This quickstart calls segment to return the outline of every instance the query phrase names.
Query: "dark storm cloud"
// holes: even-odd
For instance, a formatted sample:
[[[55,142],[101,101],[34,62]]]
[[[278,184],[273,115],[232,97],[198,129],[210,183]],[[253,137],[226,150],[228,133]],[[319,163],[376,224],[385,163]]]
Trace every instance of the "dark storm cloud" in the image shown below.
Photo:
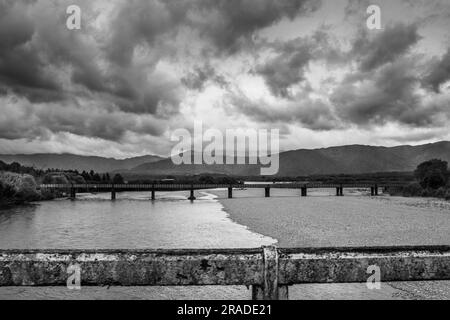
[[[155,119],[150,116],[140,116],[132,113],[116,112],[111,112],[110,107],[99,108],[74,101],[67,101],[62,104],[49,104],[45,103],[39,104],[32,104],[27,100],[9,96],[2,98],[1,103],[3,104],[2,111],[0,115],[0,137],[8,139],[18,139],[20,138],[33,139],[37,137],[44,137],[50,133],[68,132],[82,136],[104,139],[114,141],[120,141],[127,132],[142,134],[159,135],[163,133],[163,123],[159,120]]]
[[[292,41],[285,44],[280,49],[280,53],[275,56],[256,68],[256,73],[264,77],[265,80],[272,93],[276,96],[287,98],[289,95],[288,90],[291,85],[301,82],[304,78],[304,73],[307,66],[312,57],[312,50],[309,43],[299,40],[301,41]]]
[[[190,52],[173,43],[180,33],[186,30],[195,35],[194,40],[202,46],[204,54],[216,56],[229,56],[252,46],[256,32],[285,18],[292,19],[301,14],[316,10],[321,2],[305,0],[261,0],[256,2],[249,0],[136,1],[114,4],[105,31],[91,24],[97,14],[89,2],[78,1],[53,4],[42,1],[0,1],[0,92],[4,100],[16,107],[11,116],[3,115],[0,136],[8,139],[46,137],[53,132],[68,132],[78,135],[118,141],[128,132],[160,135],[162,121],[177,113],[186,89],[201,90],[206,83],[210,81],[223,87],[227,85],[225,78],[218,74],[210,64],[205,63],[200,67],[195,67],[184,77],[159,68],[162,61],[176,62]],[[70,4],[80,4],[83,11],[83,26],[81,31],[70,31],[65,27],[66,7]],[[140,50],[145,50],[145,60],[140,61],[136,54]],[[16,97],[20,102],[20,106],[11,101],[9,97]],[[87,113],[86,104],[90,106]]]
[[[358,70],[349,73],[333,91],[330,99],[336,110],[336,114],[344,121],[359,126],[382,125],[391,122],[399,123],[413,127],[425,127],[440,126],[450,118],[450,113],[446,105],[450,99],[445,95],[437,95],[432,92],[427,92],[425,96],[419,93],[419,89],[428,89],[421,87],[425,81],[434,88],[446,78],[445,71],[446,57],[444,56],[431,72],[426,81],[422,80],[421,68],[424,61],[420,62],[418,57],[411,52],[413,47],[421,38],[418,34],[417,25],[413,24],[409,25],[398,24],[388,27],[372,38],[368,37],[367,31],[361,33],[353,43],[353,48],[349,54],[350,61],[358,61]]]
[[[258,1],[248,0],[218,0],[216,1],[204,0],[197,1],[196,9],[199,14],[207,19],[192,21],[192,25],[199,29],[201,34],[211,39],[211,40],[220,52],[233,53],[239,50],[243,43],[247,43],[252,42],[252,35],[256,31],[270,26],[284,18],[292,19],[301,14],[309,13],[317,10],[321,5],[321,1],[299,0],[262,0]]]
[[[126,65],[130,62],[134,47],[143,41],[151,46],[169,35],[173,38],[181,28],[190,28],[202,38],[211,43],[219,55],[236,53],[244,44],[248,44],[253,41],[252,37],[256,31],[272,25],[284,18],[293,19],[299,15],[317,10],[320,6],[320,1],[304,0],[222,0],[160,1],[156,0],[148,1],[140,1],[126,2],[119,10],[117,14],[111,22],[112,34],[108,47],[109,58],[120,65]]]
[[[258,122],[297,125],[319,131],[355,127],[377,126],[393,122],[413,127],[445,126],[449,118],[449,96],[442,84],[450,79],[450,49],[432,64],[430,59],[415,60],[415,45],[420,44],[419,24],[387,24],[382,31],[360,31],[354,40],[342,36],[342,43],[335,40],[348,30],[320,25],[321,15],[316,19],[318,32],[298,32],[303,37],[272,40],[286,28],[284,23],[263,33],[259,32],[280,22],[292,20],[305,14],[313,13],[320,7],[320,1],[300,0],[198,0],[181,1],[141,0],[103,3],[97,8],[88,1],[81,0],[84,18],[82,30],[70,31],[65,28],[66,6],[70,2],[0,0],[0,102],[2,106],[0,117],[0,138],[50,139],[53,133],[71,133],[76,135],[121,142],[127,134],[159,136],[165,132],[169,120],[177,118],[181,106],[196,109],[192,97],[211,85],[220,87],[232,116],[244,115]],[[236,87],[250,85],[254,79],[259,84],[262,78],[270,92],[263,89],[259,98],[250,99]],[[366,2],[352,0],[347,9],[347,22],[357,14],[364,18]],[[331,76],[311,74],[315,69],[322,73],[323,67],[332,72]],[[242,83],[248,74],[249,84]],[[97,11],[107,10],[107,16]]]
[[[350,49],[347,53],[334,46],[326,31],[320,29],[310,37],[291,40],[273,47],[277,54],[256,67],[256,73],[262,76],[274,96],[287,99],[282,108],[259,101],[249,101],[244,98],[234,98],[234,104],[244,113],[257,121],[297,123],[312,130],[329,130],[342,128],[343,124],[363,127],[381,125],[392,122],[414,127],[423,127],[442,126],[450,117],[450,111],[447,106],[450,99],[447,95],[435,95],[431,93],[424,96],[417,91],[422,88],[421,72],[422,68],[412,49],[421,38],[418,34],[417,25],[392,24],[371,37],[367,32],[358,33]],[[294,85],[301,85],[307,89],[309,84],[305,77],[310,64],[321,60],[332,66],[345,67],[356,63],[356,71],[349,68],[344,78],[335,83],[329,102],[307,98],[308,92],[302,91],[302,98],[288,90]],[[450,77],[447,69],[450,54],[446,54],[434,66],[426,82],[436,89]]]
[[[341,83],[334,91],[331,97],[331,101],[336,107],[337,114],[345,121],[362,126],[382,124],[389,122],[395,122],[415,127],[430,127],[434,125],[441,125],[450,118],[450,113],[446,105],[450,99],[445,96],[436,96],[433,100],[427,101],[417,93],[421,81],[413,67],[415,63],[412,59],[402,59],[382,67],[375,72],[357,76],[350,76]]]
[[[196,68],[191,72],[189,72],[186,76],[181,79],[182,82],[187,88],[200,91],[203,90],[208,81],[210,81],[218,85],[223,88],[227,86],[227,82],[225,78],[221,75],[217,74],[214,68],[211,65],[207,64],[205,66]]]
[[[138,1],[124,2],[118,10],[117,14],[112,20],[110,24],[112,31],[112,35],[107,47],[107,53],[110,60],[121,66],[130,65],[134,47],[140,43],[145,42],[151,47],[165,35],[169,34],[176,35],[180,26],[185,23],[187,13],[191,5],[190,1],[160,1],[156,0],[146,1]]]
[[[280,123],[299,124],[308,129],[321,131],[335,129],[341,126],[339,119],[334,114],[330,105],[324,101],[317,99],[311,99],[300,94],[286,103],[280,104],[275,104],[262,100],[255,101],[238,92],[228,95],[227,101],[229,106],[229,112],[233,114],[242,113],[254,120],[260,122],[272,124],[276,124]]]
[[[111,100],[115,101],[127,111],[134,111],[138,113],[156,113],[163,105],[175,113],[182,93],[178,83],[166,81],[160,87],[146,81],[148,71],[132,65],[133,52],[139,44],[146,43],[151,49],[151,55],[146,67],[153,67],[163,58],[174,56],[177,52],[165,44],[175,37],[181,28],[190,28],[214,46],[219,54],[236,52],[241,44],[250,41],[255,31],[271,25],[284,17],[293,18],[299,14],[318,8],[319,3],[303,0],[287,0],[283,1],[263,0],[257,2],[245,0],[209,1],[202,0],[186,1],[155,1],[137,1],[121,4],[110,22],[111,34],[104,47],[94,47],[83,38],[83,34],[71,32],[60,25],[65,21],[60,11],[56,18],[49,15],[35,22],[30,15],[30,6],[36,3],[23,1],[15,2],[4,1],[1,3],[2,13],[0,37],[2,48],[0,52],[0,70],[2,86],[27,96],[34,101],[48,101],[66,99],[60,80],[48,71],[50,66],[61,68],[68,65],[72,70],[71,80],[93,93],[107,93],[112,95]],[[102,70],[97,63],[98,57],[104,55],[109,67]],[[198,80],[207,73],[199,74],[199,70],[195,70]],[[163,110],[161,114],[166,114],[168,110]],[[215,81],[222,81],[216,76]]]
[[[366,29],[362,29],[360,35],[355,41],[353,45],[352,55],[360,62],[360,67],[362,71],[369,71],[374,69],[394,60],[408,52],[409,49],[421,39],[417,31],[417,25],[413,24],[409,25],[397,24],[396,25],[388,26],[371,40],[368,36],[372,33]]]
[[[156,64],[160,56],[171,57],[173,52],[161,49],[167,38],[174,39],[181,28],[187,28],[194,31],[202,40],[206,42],[204,51],[220,56],[238,53],[243,47],[251,47],[254,41],[252,36],[260,29],[270,26],[284,18],[293,19],[299,15],[314,11],[320,6],[320,1],[300,0],[261,0],[257,1],[249,0],[194,0],[181,2],[171,1],[135,1],[130,4],[126,3],[118,12],[111,24],[113,30],[112,35],[107,47],[109,59],[122,66],[130,64],[134,48],[140,43],[144,42],[152,48]],[[222,81],[209,66],[209,68],[196,68],[188,75],[182,79],[187,88],[199,89],[206,81],[210,80],[223,85]]]
[[[308,69],[309,63],[313,61],[323,60],[328,64],[336,64],[344,62],[345,58],[343,52],[334,46],[332,40],[327,33],[327,28],[322,28],[313,33],[312,37],[302,38],[298,38],[281,43],[277,42],[271,45],[276,54],[255,68],[255,73],[261,75],[264,79],[272,94],[278,97],[287,98],[291,97],[289,90],[291,86],[301,83],[305,80],[305,73]]]
[[[450,47],[447,51],[438,62],[433,64],[430,72],[425,78],[423,82],[425,86],[430,86],[435,92],[439,92],[440,86],[442,84],[450,79]]]
[[[19,93],[25,95],[31,99],[43,100],[47,100],[57,96],[61,96],[61,90],[60,86],[45,69],[46,64],[42,57],[38,55],[35,49],[30,43],[35,33],[35,27],[34,23],[25,12],[26,8],[26,4],[7,1],[0,3],[0,84],[4,91],[8,89]]]

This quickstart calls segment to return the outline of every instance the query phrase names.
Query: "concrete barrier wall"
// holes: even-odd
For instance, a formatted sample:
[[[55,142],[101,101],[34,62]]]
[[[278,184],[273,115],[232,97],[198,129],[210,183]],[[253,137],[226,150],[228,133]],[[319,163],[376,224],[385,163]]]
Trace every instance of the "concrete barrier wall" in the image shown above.
[[[402,247],[342,248],[303,248],[281,249],[272,246],[255,249],[150,250],[0,250],[0,286],[47,286],[66,285],[70,266],[77,265],[81,269],[81,285],[153,286],[220,285],[242,285],[253,286],[253,299],[288,299],[288,285],[307,283],[366,282],[369,276],[366,269],[372,265],[379,266],[381,273],[381,281],[446,280],[450,280],[450,246]]]

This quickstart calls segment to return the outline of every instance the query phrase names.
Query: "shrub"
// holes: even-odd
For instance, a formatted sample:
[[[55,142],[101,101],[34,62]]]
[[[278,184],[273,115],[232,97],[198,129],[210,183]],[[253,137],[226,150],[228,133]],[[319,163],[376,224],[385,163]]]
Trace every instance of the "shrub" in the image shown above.
[[[0,200],[5,199],[9,199],[13,197],[14,196],[15,192],[14,188],[10,185],[3,183],[0,179]]]
[[[438,198],[445,198],[445,197],[447,190],[446,188],[442,187],[438,189],[434,192],[434,196]]]
[[[116,184],[124,184],[124,181],[123,177],[119,174],[115,174],[113,178],[113,183]]]
[[[41,189],[41,193],[40,197],[41,199],[39,200],[52,200],[56,198],[57,196],[57,194],[56,193],[51,191],[47,189]]]
[[[64,173],[57,172],[55,173],[49,173],[44,176],[42,184],[69,184],[69,181]]]
[[[435,191],[435,190],[428,188],[427,189],[423,189],[420,196],[425,197],[434,197]]]
[[[412,196],[421,196],[423,192],[423,190],[420,184],[416,182],[414,182],[404,187],[403,192],[403,196],[411,197]]]
[[[433,159],[428,161],[421,163],[416,169],[414,173],[415,177],[423,188],[427,188],[436,189],[446,185],[448,176],[447,168],[448,162],[437,159]]]
[[[2,183],[2,201],[4,202],[17,203],[40,200],[41,198],[39,194],[36,189],[37,185],[34,179],[31,175],[25,174],[19,174],[8,172],[2,172],[0,175],[0,180]]]
[[[450,189],[448,189],[447,188],[446,193],[444,198],[447,200],[450,200]]]

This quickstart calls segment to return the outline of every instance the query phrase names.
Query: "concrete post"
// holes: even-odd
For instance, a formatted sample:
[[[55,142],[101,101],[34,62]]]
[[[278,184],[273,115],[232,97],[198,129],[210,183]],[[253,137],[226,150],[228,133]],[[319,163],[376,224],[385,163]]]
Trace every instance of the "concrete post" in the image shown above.
[[[154,186],[152,186],[151,193],[151,200],[155,200],[155,191]]]
[[[228,198],[230,198],[231,200],[232,196],[232,187],[229,187],[228,190]]]
[[[378,185],[375,185],[374,190],[375,188],[375,196],[378,196]]]
[[[265,197],[270,197],[270,187],[265,187]]]
[[[375,191],[373,185],[371,188],[371,196],[374,196],[375,195]]]
[[[252,285],[252,300],[288,300],[288,285],[278,285],[279,271],[279,257],[277,248],[274,246],[263,247],[263,283],[259,285]]]
[[[340,189],[340,196],[344,196],[343,191],[344,188],[341,186]]]
[[[336,187],[336,196],[340,196],[340,187]]]

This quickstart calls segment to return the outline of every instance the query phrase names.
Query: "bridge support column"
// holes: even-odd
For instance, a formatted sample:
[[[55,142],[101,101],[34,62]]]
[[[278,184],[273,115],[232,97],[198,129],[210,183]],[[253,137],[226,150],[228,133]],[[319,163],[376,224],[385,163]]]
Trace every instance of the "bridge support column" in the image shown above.
[[[307,188],[306,187],[302,187],[301,190],[301,195],[302,197],[306,197],[307,195]]]
[[[340,196],[340,187],[336,187],[336,196]]]
[[[339,189],[339,196],[344,196],[343,191],[344,188],[341,186]]]
[[[76,198],[76,190],[73,186],[70,190],[70,198],[71,200],[75,200]]]
[[[270,187],[265,187],[265,197],[270,197]]]
[[[116,192],[114,188],[111,190],[111,200],[116,200]]]
[[[375,194],[375,189],[372,185],[371,190],[371,196],[374,196]]]
[[[375,196],[378,196],[378,185],[375,185],[374,190]]]
[[[194,196],[194,190],[192,187],[190,190],[190,195],[188,199],[189,200],[193,201],[194,200],[197,198]]]
[[[232,196],[232,187],[229,187],[228,190],[228,198],[230,198],[231,200]]]
[[[151,200],[155,200],[155,190],[156,189],[152,188],[151,193]]]

